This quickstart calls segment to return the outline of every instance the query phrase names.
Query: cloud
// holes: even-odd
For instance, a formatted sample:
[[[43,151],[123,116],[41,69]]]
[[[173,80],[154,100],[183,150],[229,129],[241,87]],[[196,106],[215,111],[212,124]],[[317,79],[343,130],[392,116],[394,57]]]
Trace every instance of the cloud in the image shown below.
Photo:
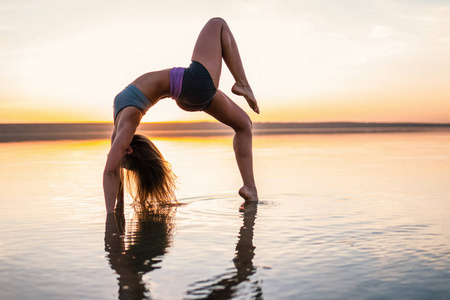
[[[395,34],[397,32],[394,29],[387,26],[378,25],[374,25],[373,27],[372,25],[372,30],[370,31],[369,38],[374,39],[381,39],[389,37]]]
[[[47,101],[54,92],[47,87],[56,86],[70,104],[76,105],[96,99],[99,109],[109,105],[114,93],[142,73],[167,67],[187,65],[198,33],[209,17],[222,16],[227,20],[237,39],[248,77],[263,105],[277,99],[277,104],[288,105],[292,100],[320,94],[321,100],[339,93],[344,94],[355,89],[370,91],[375,87],[398,86],[404,88],[413,85],[416,89],[422,84],[438,88],[450,69],[449,45],[450,41],[450,6],[442,2],[383,0],[358,1],[354,0],[332,1],[249,0],[211,1],[206,7],[201,0],[164,3],[153,0],[135,0],[132,5],[124,2],[104,0],[82,1],[29,1],[17,0],[14,5],[0,5],[0,65],[1,93],[11,87],[23,94],[23,98],[40,96]],[[224,66],[220,88],[228,90],[233,80]]]

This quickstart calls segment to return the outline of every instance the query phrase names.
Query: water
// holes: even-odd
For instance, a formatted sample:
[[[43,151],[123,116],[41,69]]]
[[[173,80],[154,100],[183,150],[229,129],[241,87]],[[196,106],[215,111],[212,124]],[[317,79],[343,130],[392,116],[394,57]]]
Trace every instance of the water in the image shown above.
[[[0,190],[0,248],[0,299],[205,299],[409,299],[450,299],[450,158],[450,132],[417,133],[343,134],[257,136],[254,141],[255,170],[261,201],[256,211],[238,212],[240,200],[236,192],[241,185],[229,137],[184,139],[158,139],[154,140],[179,177],[178,199],[187,204],[159,214],[145,221],[135,221],[129,208],[125,220],[105,219],[102,185],[102,172],[109,146],[107,140],[0,143]]]

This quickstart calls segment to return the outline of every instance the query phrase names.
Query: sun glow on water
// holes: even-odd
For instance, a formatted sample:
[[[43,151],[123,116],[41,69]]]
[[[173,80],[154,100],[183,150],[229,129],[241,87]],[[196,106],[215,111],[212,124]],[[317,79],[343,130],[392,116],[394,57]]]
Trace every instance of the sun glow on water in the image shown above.
[[[154,142],[173,167],[179,181],[178,200],[185,204],[176,208],[173,215],[162,216],[140,223],[127,218],[122,237],[116,222],[106,222],[102,186],[102,174],[110,140],[0,143],[0,162],[4,170],[0,174],[2,197],[0,204],[0,230],[5,244],[0,255],[2,259],[0,282],[5,288],[0,291],[0,298],[32,298],[99,299],[115,297],[119,289],[134,293],[144,287],[154,298],[177,299],[190,295],[207,295],[214,291],[229,289],[241,295],[263,294],[264,298],[287,299],[325,297],[336,295],[335,299],[360,298],[376,295],[386,298],[398,298],[420,294],[445,298],[450,292],[447,285],[450,242],[448,218],[450,191],[448,187],[449,145],[448,132],[422,133],[342,134],[315,134],[254,136],[254,160],[256,180],[261,201],[254,215],[238,212],[241,200],[236,191],[241,185],[230,136],[207,138],[154,138]],[[362,290],[356,287],[365,285],[367,289]]]

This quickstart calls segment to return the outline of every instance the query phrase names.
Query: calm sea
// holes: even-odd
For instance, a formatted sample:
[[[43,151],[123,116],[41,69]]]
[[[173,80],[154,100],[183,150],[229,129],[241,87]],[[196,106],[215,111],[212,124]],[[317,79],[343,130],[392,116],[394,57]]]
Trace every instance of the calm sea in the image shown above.
[[[240,213],[238,208],[242,201],[236,194],[241,184],[229,136],[155,138],[154,142],[172,165],[179,182],[177,197],[184,205],[170,211],[159,212],[146,221],[135,221],[131,208],[127,207],[125,220],[106,219],[102,187],[102,172],[109,146],[108,139],[89,140],[31,141],[0,143],[0,299],[275,299],[450,299],[450,132],[433,131],[408,133],[302,134],[259,135],[254,138],[255,173],[261,201],[256,212]]]

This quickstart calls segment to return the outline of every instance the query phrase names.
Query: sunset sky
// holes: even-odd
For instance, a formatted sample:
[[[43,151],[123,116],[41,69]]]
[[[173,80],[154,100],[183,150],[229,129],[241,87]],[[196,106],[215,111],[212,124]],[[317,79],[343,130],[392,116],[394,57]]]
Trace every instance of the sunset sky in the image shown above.
[[[112,122],[112,103],[114,96],[139,75],[151,71],[189,64],[194,44],[201,28],[210,17],[220,16],[226,19],[236,38],[249,80],[260,104],[261,115],[253,114],[243,99],[231,94],[232,78],[224,65],[220,88],[249,113],[255,122],[361,121],[370,122],[450,122],[450,1],[428,0],[341,0],[291,1],[255,0],[198,1],[175,0],[169,1],[139,0],[130,1],[92,0],[0,0],[0,123],[59,122]],[[147,113],[143,122],[171,121],[211,120],[205,113],[186,113],[176,106],[173,100],[167,99],[160,102]]]

